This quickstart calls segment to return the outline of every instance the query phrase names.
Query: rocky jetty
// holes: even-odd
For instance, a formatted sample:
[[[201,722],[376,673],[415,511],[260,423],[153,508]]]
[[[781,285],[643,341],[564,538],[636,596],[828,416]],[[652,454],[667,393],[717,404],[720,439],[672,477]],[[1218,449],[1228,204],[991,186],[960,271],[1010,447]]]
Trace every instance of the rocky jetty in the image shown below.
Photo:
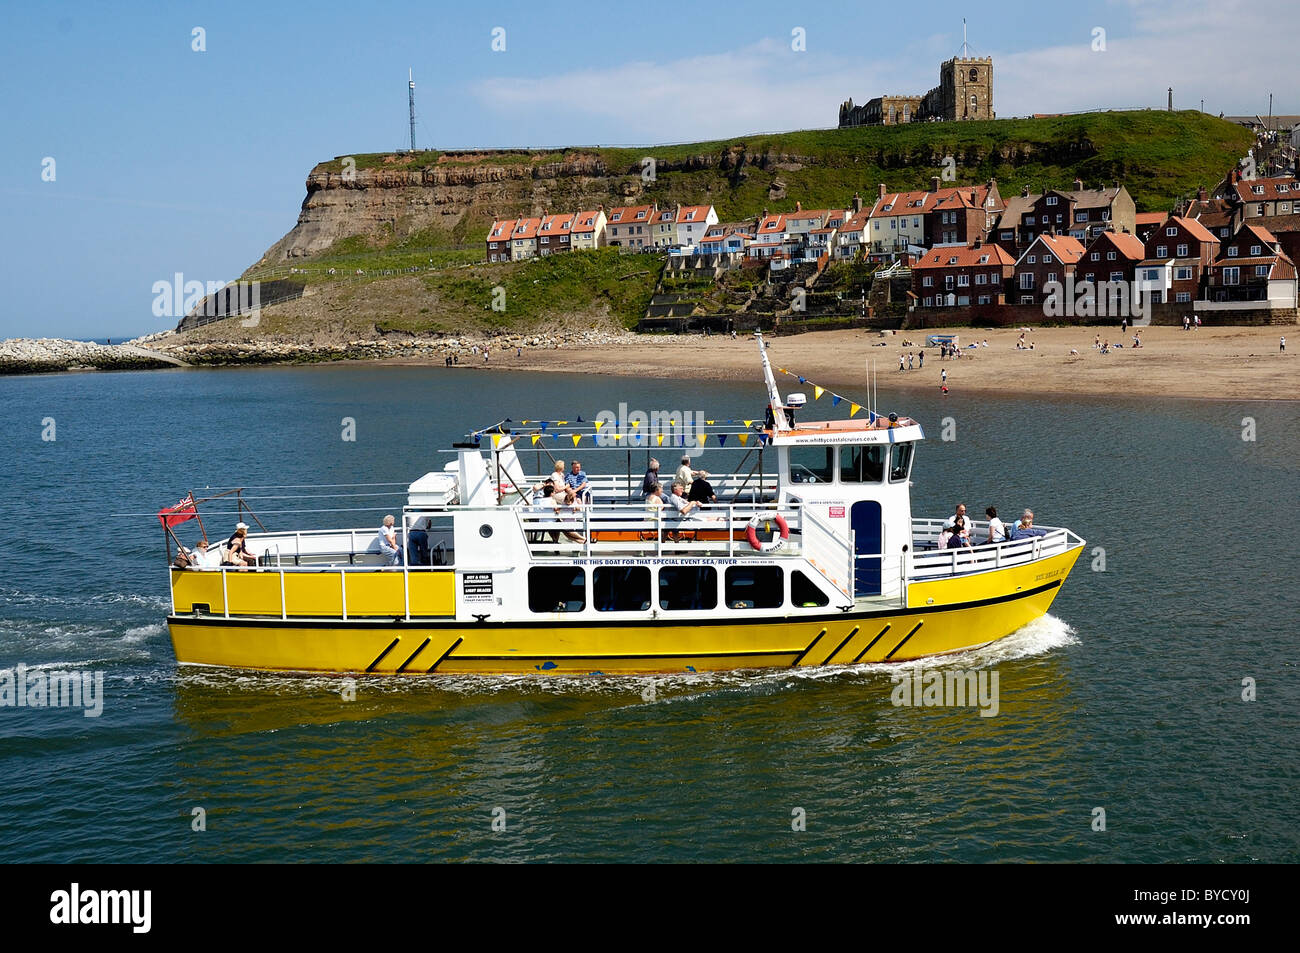
[[[49,338],[33,339],[18,338],[0,341],[0,374],[21,374],[55,372],[75,370],[110,370],[149,369],[175,366],[183,362],[175,356],[161,354],[136,344],[104,345],[89,342]]]

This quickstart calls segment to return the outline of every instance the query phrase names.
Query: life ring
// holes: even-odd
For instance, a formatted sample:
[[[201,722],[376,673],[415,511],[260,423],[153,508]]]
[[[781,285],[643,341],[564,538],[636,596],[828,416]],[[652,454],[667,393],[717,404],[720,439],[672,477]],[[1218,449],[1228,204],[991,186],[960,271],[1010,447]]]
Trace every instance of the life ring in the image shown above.
[[[789,529],[787,521],[779,513],[773,514],[757,513],[748,521],[746,532],[746,538],[752,548],[757,551],[764,552],[769,552],[777,550],[784,546],[789,537]],[[772,522],[776,524],[779,533],[764,541],[760,541],[758,534],[760,526],[770,535]]]

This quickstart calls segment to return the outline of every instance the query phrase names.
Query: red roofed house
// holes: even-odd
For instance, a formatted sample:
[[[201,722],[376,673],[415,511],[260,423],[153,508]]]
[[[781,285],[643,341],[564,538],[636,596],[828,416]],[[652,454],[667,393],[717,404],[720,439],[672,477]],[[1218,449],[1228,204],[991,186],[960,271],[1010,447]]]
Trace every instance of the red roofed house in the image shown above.
[[[544,216],[539,227],[537,239],[539,255],[543,257],[570,251],[572,247],[571,230],[575,216],[571,213],[555,214]]]
[[[702,239],[708,232],[709,228],[718,223],[718,217],[713,205],[698,205],[696,206],[679,206],[676,215],[675,244],[684,247],[692,246]]]
[[[1245,179],[1241,177],[1239,170],[1234,170],[1229,181],[1228,201],[1241,208],[1244,218],[1248,221],[1253,218],[1288,215],[1300,210],[1296,204],[1300,199],[1300,180],[1297,176]]]
[[[1065,286],[1067,276],[1074,274],[1077,264],[1085,252],[1084,246],[1077,239],[1067,235],[1052,235],[1044,234],[1038,236],[1015,263],[1014,294],[1008,290],[1008,297],[1011,303],[1042,305],[1050,292],[1044,287],[1053,282]],[[1063,295],[1065,290],[1063,286],[1057,293]]]
[[[652,224],[657,210],[654,205],[641,205],[643,206],[615,207],[609,211],[606,232],[608,245],[616,247],[637,248],[652,247]]]
[[[938,197],[928,213],[928,244],[932,247],[940,245],[973,244],[976,239],[988,241],[991,229],[1005,206],[997,189],[996,180],[991,179],[984,186],[941,189],[935,193]]]
[[[1197,220],[1222,242],[1234,235],[1244,220],[1243,210],[1241,206],[1223,198],[1212,199],[1208,197],[1206,189],[1202,187],[1198,191],[1196,199],[1180,203],[1176,210],[1176,215]]]
[[[519,260],[537,257],[538,252],[537,233],[542,221],[540,218],[522,218],[515,221],[514,226],[510,234],[511,246],[511,260]]]
[[[1223,246],[1210,274],[1207,296],[1211,301],[1269,301],[1281,306],[1295,307],[1297,303],[1297,271],[1295,263],[1282,251],[1275,237],[1268,230],[1256,225],[1246,224]]]
[[[1146,258],[1140,263],[1138,278],[1152,296],[1153,303],[1189,303],[1201,298],[1205,280],[1219,250],[1220,242],[1208,229],[1196,220],[1179,216],[1169,216],[1150,234],[1145,243]]]
[[[1137,267],[1146,257],[1144,244],[1134,235],[1127,232],[1105,231],[1096,236],[1087,247],[1084,255],[1077,264],[1075,270],[1076,285],[1085,281],[1130,283],[1134,281]]]
[[[486,240],[487,258],[488,262],[499,262],[511,260],[511,249],[509,237],[515,226],[517,220],[494,220]]]
[[[932,249],[912,265],[913,292],[921,306],[927,308],[978,305],[1003,305],[1015,268],[1015,260],[1003,247],[978,241],[970,246],[951,246]]]
[[[1135,225],[1134,232],[1144,243],[1152,232],[1166,220],[1168,213],[1162,212],[1138,212],[1135,216]]]
[[[782,214],[769,214],[765,209],[763,214],[760,218],[755,235],[755,243],[766,245],[774,244],[779,245],[785,241],[786,235],[786,216]]]
[[[654,247],[665,248],[676,243],[676,218],[677,210],[680,206],[656,209],[653,217],[651,229],[651,240]]]
[[[575,214],[572,230],[572,239],[571,243],[574,250],[589,250],[601,247],[605,244],[605,235],[607,223],[604,207],[596,210],[581,211]]]

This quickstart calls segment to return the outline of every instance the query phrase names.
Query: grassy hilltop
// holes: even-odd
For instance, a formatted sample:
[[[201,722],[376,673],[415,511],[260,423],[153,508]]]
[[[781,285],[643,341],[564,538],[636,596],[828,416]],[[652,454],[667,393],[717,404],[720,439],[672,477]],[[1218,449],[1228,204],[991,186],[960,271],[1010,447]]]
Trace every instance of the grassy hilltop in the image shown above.
[[[1068,188],[1077,177],[1088,187],[1123,182],[1141,211],[1165,210],[1200,186],[1213,187],[1254,142],[1249,130],[1199,112],[1132,111],[1055,117],[803,131],[637,149],[596,147],[468,153],[358,154],[351,157],[358,173],[415,175],[415,185],[345,189],[332,183],[309,194],[303,211],[329,220],[338,238],[317,252],[292,258],[268,259],[249,269],[245,278],[284,276],[290,266],[318,292],[298,302],[267,309],[271,318],[255,334],[300,339],[325,323],[341,334],[524,330],[556,323],[632,326],[643,313],[658,276],[653,256],[620,256],[615,252],[494,265],[484,263],[483,241],[492,217],[622,204],[714,204],[722,221],[754,217],[765,209],[846,207],[855,191],[869,207],[881,182],[891,190],[926,188],[952,156],[958,186],[996,178],[1004,198],[1028,189]],[[504,313],[488,308],[490,288],[504,285],[510,305]],[[315,167],[312,179],[345,170],[340,157]],[[654,182],[641,180],[642,160],[649,155],[657,162]],[[221,322],[205,335],[241,332]],[[356,202],[381,203],[360,215]],[[425,174],[447,184],[418,185]],[[440,202],[426,201],[432,189]]]

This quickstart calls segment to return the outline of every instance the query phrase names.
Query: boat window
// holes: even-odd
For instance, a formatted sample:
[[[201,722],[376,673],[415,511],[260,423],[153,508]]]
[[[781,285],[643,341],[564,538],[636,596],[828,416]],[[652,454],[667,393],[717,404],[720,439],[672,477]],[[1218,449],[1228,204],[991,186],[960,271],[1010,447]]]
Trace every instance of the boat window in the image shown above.
[[[529,606],[531,611],[541,613],[582,611],[585,607],[585,571],[577,567],[532,567],[528,572]]]
[[[837,448],[824,446],[791,446],[789,450],[789,462],[790,478],[792,483],[827,483],[832,482],[837,460]]]
[[[791,603],[797,607],[820,607],[828,605],[829,597],[803,573],[799,570],[793,570],[791,576]]]
[[[844,483],[882,483],[884,472],[884,448],[881,444],[872,446],[846,446],[841,448],[840,471],[840,481]]]
[[[913,443],[894,444],[891,448],[890,471],[890,482],[900,482],[908,480],[913,453]]]
[[[780,607],[783,603],[784,589],[783,572],[780,566],[740,566],[727,568],[725,575],[725,601],[727,606],[733,609],[768,609]]]
[[[651,590],[650,569],[646,567],[599,567],[593,571],[593,604],[598,611],[639,611],[649,609],[651,604]]]
[[[663,610],[689,610],[712,609],[717,606],[717,573],[715,567],[665,567],[659,571],[659,603]]]

